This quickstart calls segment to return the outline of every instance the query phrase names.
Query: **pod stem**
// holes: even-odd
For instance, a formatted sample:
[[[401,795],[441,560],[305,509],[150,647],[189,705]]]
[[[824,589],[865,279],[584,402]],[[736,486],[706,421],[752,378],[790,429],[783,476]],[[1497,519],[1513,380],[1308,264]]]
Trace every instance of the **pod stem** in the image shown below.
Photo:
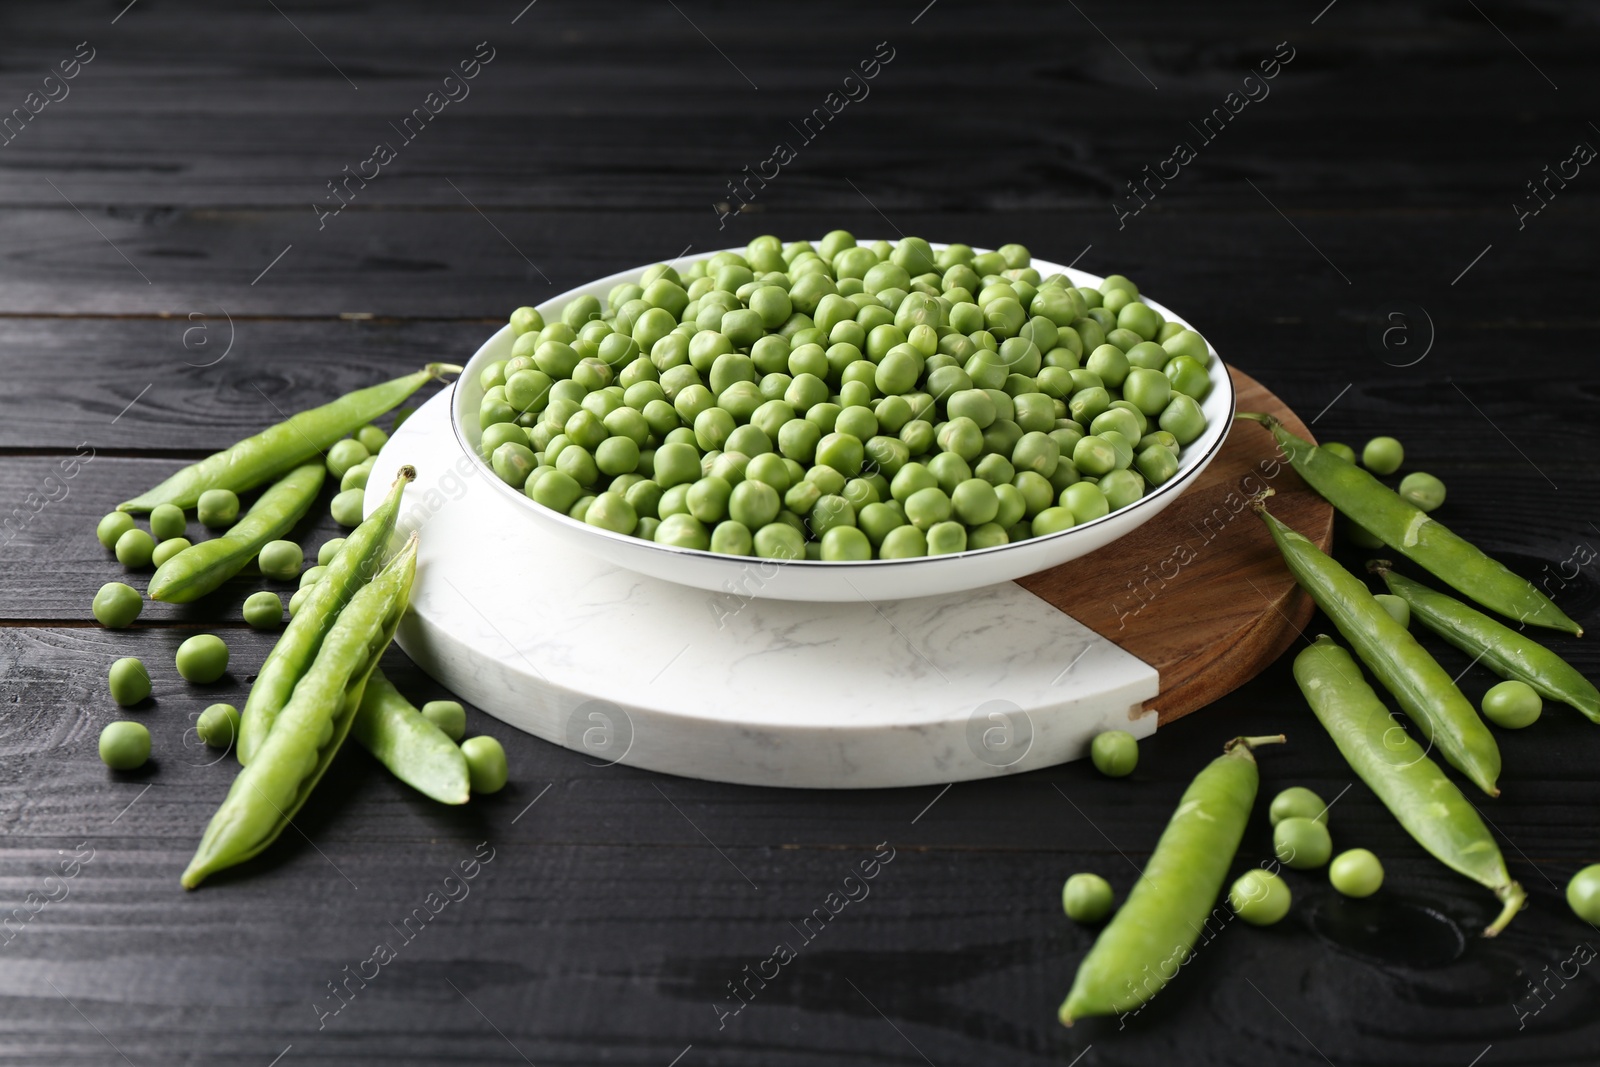
[[[459,365],[440,362],[428,363],[425,368],[432,377],[441,379],[447,375],[459,375],[465,369]]]
[[[1270,487],[1266,487],[1260,492],[1251,497],[1249,501],[1249,506],[1258,513],[1266,513],[1266,500],[1275,494],[1275,490]]]
[[[1238,412],[1235,416],[1235,421],[1244,420],[1255,422],[1269,429],[1281,425],[1281,420],[1269,413],[1253,412]]]
[[[1519,883],[1512,881],[1494,890],[1497,896],[1505,905],[1496,920],[1483,931],[1483,937],[1490,938],[1497,936],[1526,904],[1526,893]]]
[[[1373,574],[1382,575],[1387,573],[1392,570],[1394,565],[1392,561],[1381,559],[1374,559],[1367,562],[1365,566],[1367,571]]]
[[[1247,736],[1237,737],[1227,742],[1223,748],[1224,754],[1231,753],[1237,749],[1243,749],[1247,757],[1251,757],[1254,749],[1264,745],[1287,743],[1286,735]]]
[[[408,483],[413,481],[417,478],[417,473],[414,467],[408,463],[400,467],[397,472],[394,480],[391,484],[391,490],[396,483],[404,481]]]

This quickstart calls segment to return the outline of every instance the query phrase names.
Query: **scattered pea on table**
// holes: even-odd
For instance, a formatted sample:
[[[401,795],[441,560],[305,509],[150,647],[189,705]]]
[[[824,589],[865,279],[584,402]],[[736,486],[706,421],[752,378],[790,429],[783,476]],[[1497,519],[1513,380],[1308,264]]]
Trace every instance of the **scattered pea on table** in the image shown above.
[[[1484,695],[1481,706],[1484,714],[1492,723],[1507,729],[1520,729],[1530,725],[1539,719],[1542,711],[1542,700],[1538,692],[1525,682],[1513,679],[1503,681],[1490,688]]]
[[[1097,734],[1091,743],[1091,759],[1094,765],[1103,775],[1116,778],[1125,777],[1133,772],[1138,762],[1138,743],[1127,731],[1113,730]]]
[[[148,760],[151,750],[151,739],[148,730],[143,724],[130,721],[115,721],[104,727],[99,737],[98,748],[100,757],[107,766],[116,770],[133,770],[141,766]]]
[[[1600,924],[1600,863],[1581,868],[1570,881],[1566,890],[1566,898],[1570,908],[1580,919],[1593,925]]]
[[[331,563],[334,557],[345,544],[347,538],[337,537],[326,542],[319,548],[316,560],[317,565],[326,566]]]
[[[461,742],[466,730],[466,716],[464,708],[460,703],[452,700],[435,700],[425,703],[420,709],[421,714],[431,721],[454,742]]]
[[[132,528],[121,534],[116,543],[115,550],[118,561],[127,569],[143,569],[151,564],[156,546],[154,539],[145,531],[136,528]]]
[[[336,522],[348,528],[359,526],[363,518],[364,502],[364,489],[348,489],[340,492],[333,499],[330,505],[330,513]]]
[[[210,489],[200,494],[197,504],[197,515],[202,525],[212,529],[224,528],[232,524],[238,516],[240,505],[239,497],[233,491],[225,489]]]
[[[174,537],[157,543],[152,553],[151,562],[158,568],[170,559],[193,545],[187,537]]]
[[[1410,626],[1410,608],[1408,603],[1402,598],[1393,594],[1383,593],[1375,595],[1375,598],[1395,621],[1405,628]]]
[[[237,737],[240,721],[239,711],[233,706],[225,703],[217,703],[209,706],[201,713],[196,723],[196,731],[200,740],[209,747],[225,749],[233,745]]]
[[[200,634],[187,639],[178,648],[175,659],[178,674],[191,683],[206,684],[217,681],[226,671],[229,658],[228,646],[218,637],[210,634]]]
[[[172,504],[161,504],[150,512],[148,519],[151,534],[158,542],[184,536],[186,528],[186,519],[182,509]]]
[[[1287,818],[1296,817],[1312,819],[1326,824],[1328,817],[1327,806],[1319,795],[1306,787],[1294,786],[1283,790],[1274,797],[1269,807],[1269,817],[1271,825],[1275,827]]]
[[[104,516],[99,522],[97,528],[97,537],[104,548],[114,550],[121,536],[136,527],[135,519],[126,512],[114,511]]]
[[[1085,923],[1097,922],[1109,915],[1112,909],[1114,897],[1110,884],[1100,875],[1091,873],[1078,873],[1069,877],[1063,886],[1062,901],[1065,914],[1075,921]]]
[[[1404,460],[1404,448],[1397,439],[1387,436],[1380,436],[1372,439],[1363,447],[1361,458],[1362,465],[1376,475],[1383,476],[1392,474],[1399,470]]]
[[[1328,862],[1332,851],[1331,837],[1325,824],[1314,819],[1296,816],[1281,820],[1273,829],[1274,850],[1278,859],[1286,865],[1298,869],[1310,869],[1322,866]]]
[[[282,625],[284,608],[282,600],[278,594],[269,590],[264,590],[251,594],[245,601],[242,609],[244,621],[254,629],[261,630],[275,629]]]
[[[1381,887],[1385,872],[1377,856],[1367,849],[1358,848],[1345,851],[1333,859],[1329,867],[1329,879],[1334,889],[1346,897],[1364,898],[1372,895]]]
[[[1446,488],[1443,482],[1434,475],[1419,471],[1408,474],[1401,481],[1398,488],[1399,495],[1421,511],[1430,512],[1441,506],[1446,498]]]
[[[484,735],[480,735],[461,741],[461,749],[467,760],[470,779],[470,786],[472,794],[491,794],[499,791],[507,783],[508,773],[506,755],[502,746],[495,738]]]
[[[1230,888],[1228,897],[1230,905],[1236,914],[1247,923],[1258,926],[1275,925],[1286,916],[1292,903],[1292,895],[1288,886],[1279,875],[1260,869],[1252,869],[1241,875]]]
[[[143,599],[137,590],[121,582],[108,582],[103,585],[94,597],[92,611],[97,621],[108,628],[124,628],[136,620],[142,610]]]
[[[283,581],[293,580],[299,573],[304,560],[303,550],[296,542],[285,540],[274,540],[263,546],[258,558],[258,566],[262,574],[271,579]]]
[[[151,695],[152,687],[150,676],[142,661],[134,657],[125,657],[115,661],[109,671],[109,687],[113,700],[122,707],[129,707],[138,704]]]

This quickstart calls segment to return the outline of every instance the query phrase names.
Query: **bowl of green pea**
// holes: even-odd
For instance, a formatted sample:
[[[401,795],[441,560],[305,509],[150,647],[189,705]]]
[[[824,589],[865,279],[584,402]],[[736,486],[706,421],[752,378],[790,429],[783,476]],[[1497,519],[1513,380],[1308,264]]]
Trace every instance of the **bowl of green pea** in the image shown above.
[[[834,231],[814,242],[757,237],[746,246],[623,271],[515,312],[470,360],[454,388],[451,415],[459,443],[510,510],[541,532],[626,569],[702,589],[782,600],[841,602],[907,599],[979,588],[1066,563],[1114,541],[1158,514],[1197,478],[1221,448],[1235,409],[1229,373],[1201,334],[1122,275],[1100,277],[1033,257],[1021,244],[991,251],[906,237],[891,243]]]

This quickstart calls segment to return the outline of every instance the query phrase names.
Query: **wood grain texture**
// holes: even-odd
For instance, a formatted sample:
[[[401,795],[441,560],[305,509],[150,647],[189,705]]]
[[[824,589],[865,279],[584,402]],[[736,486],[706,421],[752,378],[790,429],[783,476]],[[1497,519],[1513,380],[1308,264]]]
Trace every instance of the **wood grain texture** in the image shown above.
[[[1249,680],[1299,638],[1315,607],[1289,574],[1274,546],[1247,505],[1252,495],[1270,487],[1272,513],[1327,551],[1333,538],[1333,509],[1281,461],[1269,435],[1250,424],[1235,423],[1219,453],[1195,483],[1159,515],[1116,542],[1078,560],[1022,579],[1018,583],[1158,670],[1162,690],[1144,706],[1157,711],[1162,725],[1209,705]],[[1279,416],[1294,433],[1310,437],[1305,424],[1264,385],[1231,367],[1239,412],[1263,411]]]

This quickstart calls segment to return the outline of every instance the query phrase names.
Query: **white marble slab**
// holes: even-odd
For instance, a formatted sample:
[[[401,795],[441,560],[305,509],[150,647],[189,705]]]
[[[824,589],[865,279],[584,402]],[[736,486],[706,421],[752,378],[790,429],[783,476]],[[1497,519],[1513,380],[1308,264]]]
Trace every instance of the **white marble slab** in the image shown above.
[[[668,773],[737,783],[822,788],[906,786],[990,777],[1049,766],[1083,756],[1094,733],[1115,727],[1143,737],[1156,729],[1141,704],[1159,691],[1155,670],[1011,582],[964,594],[874,604],[823,604],[757,599],[738,589],[716,594],[620,570],[522,524],[463,453],[448,423],[448,391],[429,401],[407,421],[381,453],[370,480],[369,511],[402,463],[414,464],[420,476],[406,494],[401,526],[422,531],[417,583],[398,643],[424,670],[464,698],[511,725],[589,755],[597,763],[623,762]],[[774,562],[751,560],[745,591],[770,578]]]

